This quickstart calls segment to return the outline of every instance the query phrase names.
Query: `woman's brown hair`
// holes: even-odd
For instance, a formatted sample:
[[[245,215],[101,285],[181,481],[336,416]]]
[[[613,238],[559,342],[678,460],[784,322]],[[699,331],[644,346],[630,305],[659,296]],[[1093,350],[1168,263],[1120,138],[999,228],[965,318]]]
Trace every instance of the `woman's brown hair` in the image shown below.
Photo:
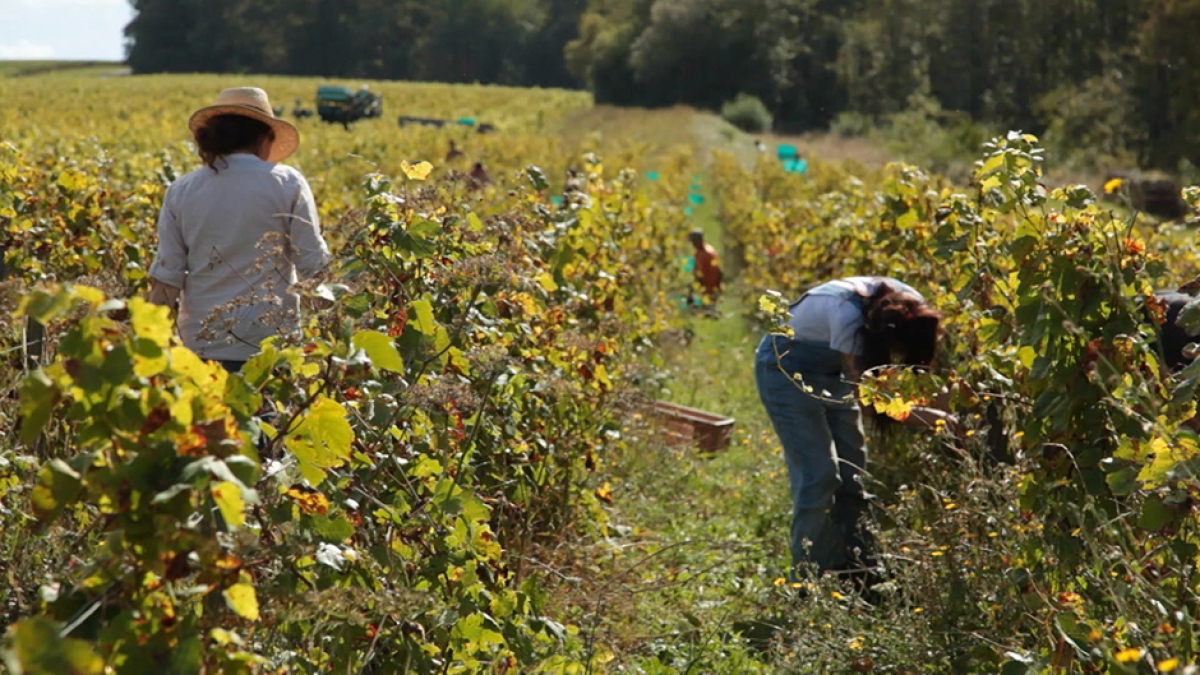
[[[864,302],[864,324],[862,330],[863,353],[859,358],[860,369],[864,374],[871,369],[890,364],[913,366],[929,366],[934,362],[939,335],[941,313],[909,293],[902,292],[884,283]],[[870,415],[874,420],[876,431],[886,440],[895,429],[895,422],[888,415]]]
[[[888,364],[898,364],[914,366],[929,366],[935,359],[942,314],[914,296],[893,288],[885,282],[864,302],[864,324],[862,329],[863,353],[859,360],[862,371]]]
[[[217,172],[216,160],[231,153],[255,149],[263,138],[273,134],[270,126],[263,122],[246,116],[234,114],[215,115],[193,133],[201,158],[207,166]]]

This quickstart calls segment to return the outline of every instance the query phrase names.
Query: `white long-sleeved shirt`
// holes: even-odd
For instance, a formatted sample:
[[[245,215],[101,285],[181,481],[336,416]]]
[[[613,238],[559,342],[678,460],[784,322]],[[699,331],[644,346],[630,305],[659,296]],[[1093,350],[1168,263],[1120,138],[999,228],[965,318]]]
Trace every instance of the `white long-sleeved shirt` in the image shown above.
[[[263,160],[254,155],[238,153],[216,160],[217,171],[205,166],[185,175],[169,186],[158,221],[159,250],[149,272],[153,278],[182,289],[178,330],[185,345],[207,360],[245,360],[257,353],[262,340],[271,335],[299,329],[299,295],[289,289],[300,278],[309,278],[323,270],[333,259],[320,232],[318,215],[311,189],[302,175],[293,168]]]

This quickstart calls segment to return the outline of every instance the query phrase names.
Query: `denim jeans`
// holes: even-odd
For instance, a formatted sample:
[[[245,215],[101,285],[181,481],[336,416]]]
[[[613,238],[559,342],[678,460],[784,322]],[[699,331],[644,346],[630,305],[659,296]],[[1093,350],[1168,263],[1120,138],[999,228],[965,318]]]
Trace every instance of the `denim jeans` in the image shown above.
[[[793,514],[790,543],[794,580],[799,565],[810,565],[821,571],[869,564],[874,548],[873,538],[860,523],[867,504],[860,478],[867,456],[859,407],[852,398],[853,386],[841,378],[841,355],[824,344],[793,340],[781,335],[766,335],[756,353],[756,379],[760,397],[782,443],[793,503]],[[802,389],[802,383],[812,388],[812,394]],[[802,382],[792,377],[799,372]]]

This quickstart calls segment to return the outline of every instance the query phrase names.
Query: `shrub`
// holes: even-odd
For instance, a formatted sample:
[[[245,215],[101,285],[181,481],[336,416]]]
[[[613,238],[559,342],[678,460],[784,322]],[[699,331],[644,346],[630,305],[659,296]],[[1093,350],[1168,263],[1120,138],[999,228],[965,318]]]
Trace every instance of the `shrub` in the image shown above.
[[[773,125],[773,116],[765,104],[756,96],[740,92],[735,99],[725,102],[721,111],[721,117],[741,130],[752,133],[769,132]]]
[[[859,112],[851,111],[844,111],[836,116],[830,125],[830,131],[840,137],[845,138],[857,138],[867,136],[874,127],[874,122],[870,116]]]

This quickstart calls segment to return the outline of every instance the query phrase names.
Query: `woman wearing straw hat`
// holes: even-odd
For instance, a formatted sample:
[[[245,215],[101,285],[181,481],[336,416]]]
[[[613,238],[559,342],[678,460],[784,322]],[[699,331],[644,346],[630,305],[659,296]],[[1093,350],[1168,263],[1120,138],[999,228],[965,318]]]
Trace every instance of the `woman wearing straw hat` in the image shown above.
[[[219,361],[227,370],[236,371],[259,350],[260,342],[268,336],[299,331],[299,296],[291,288],[301,278],[312,278],[329,264],[332,258],[320,231],[317,211],[308,182],[296,169],[278,164],[299,147],[299,131],[290,123],[274,116],[266,92],[259,88],[242,87],[223,90],[214,104],[197,110],[188,122],[204,165],[173,182],[166,194],[158,222],[159,250],[149,272],[152,279],[150,301],[179,309],[178,327],[184,344],[205,359]]]

